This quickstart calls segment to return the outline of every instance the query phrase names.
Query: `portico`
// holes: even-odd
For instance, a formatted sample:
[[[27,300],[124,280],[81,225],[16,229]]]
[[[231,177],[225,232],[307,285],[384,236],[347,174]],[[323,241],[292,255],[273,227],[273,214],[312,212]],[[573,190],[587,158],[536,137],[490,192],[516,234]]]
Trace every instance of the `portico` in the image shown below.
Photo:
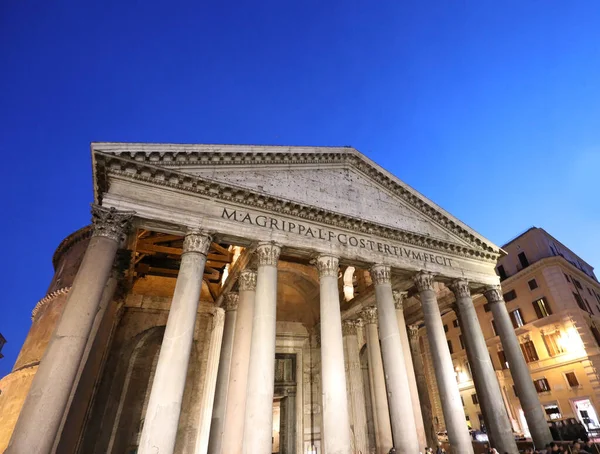
[[[392,447],[405,454],[423,451],[431,436],[430,401],[425,403],[414,345],[415,333],[422,329],[430,348],[449,441],[454,453],[473,452],[440,313],[457,303],[468,351],[473,357],[476,384],[490,408],[488,424],[496,442],[509,453],[516,449],[495,373],[485,357],[485,342],[473,314],[473,295],[484,293],[499,314],[503,308],[494,266],[503,251],[358,152],[350,147],[274,147],[93,143],[96,211],[118,216],[118,222],[96,217],[92,239],[102,236],[108,221],[115,232],[110,247],[94,250],[92,241],[75,281],[80,293],[91,285],[85,276],[97,261],[104,271],[87,297],[71,291],[59,327],[70,326],[83,297],[92,310],[98,305],[118,246],[131,253],[121,316],[113,321],[114,333],[104,349],[107,360],[98,372],[94,402],[87,402],[86,423],[76,444],[78,452],[117,452],[115,446],[127,446],[141,454],[185,452],[221,454],[306,453],[347,454],[372,450],[384,454]],[[51,452],[50,447],[61,440],[61,420],[69,415],[68,392],[48,393],[57,379],[75,393],[82,379],[75,372],[84,359],[82,341],[66,339],[59,350],[49,347],[57,361],[78,365],[62,371],[43,359],[6,452],[32,452],[33,437],[37,452]],[[536,428],[536,443],[546,442],[539,401],[523,386],[529,425]],[[513,372],[522,373],[514,332],[507,328],[499,330]],[[157,335],[157,349],[139,366],[150,331],[164,326],[164,336]],[[36,405],[58,405],[53,415],[35,413]],[[361,351],[367,352],[368,380],[360,373]],[[342,277],[349,269],[352,281],[351,293],[345,292]],[[135,398],[130,383],[138,378],[143,385]],[[88,343],[94,339],[89,329],[81,334]],[[274,422],[274,400],[279,416]],[[46,430],[36,438],[41,424]]]

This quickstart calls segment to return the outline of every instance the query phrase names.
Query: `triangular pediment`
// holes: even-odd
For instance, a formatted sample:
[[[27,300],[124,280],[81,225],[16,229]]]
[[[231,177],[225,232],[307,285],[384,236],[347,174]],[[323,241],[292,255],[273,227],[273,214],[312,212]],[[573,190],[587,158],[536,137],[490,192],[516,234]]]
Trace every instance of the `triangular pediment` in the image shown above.
[[[126,161],[132,164],[120,164],[123,168],[146,167],[146,174],[154,174],[156,168],[175,173],[182,178],[186,177],[249,191],[258,195],[277,199],[371,224],[416,235],[420,237],[496,255],[500,249],[353,148],[345,147],[288,147],[266,146],[142,144],[99,143],[92,145],[96,177],[103,172],[96,164],[104,169],[113,157],[122,163]],[[112,168],[120,165],[111,162]],[[102,184],[96,181],[97,190]]]

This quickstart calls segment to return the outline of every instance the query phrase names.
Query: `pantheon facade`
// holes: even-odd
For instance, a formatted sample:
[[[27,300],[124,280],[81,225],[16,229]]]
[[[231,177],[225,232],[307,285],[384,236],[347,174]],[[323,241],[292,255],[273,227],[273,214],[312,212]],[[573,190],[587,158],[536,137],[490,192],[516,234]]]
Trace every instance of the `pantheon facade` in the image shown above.
[[[31,329],[12,372],[0,381],[0,449],[7,453],[267,454],[271,453],[386,454],[392,447],[404,454],[423,452],[426,445],[437,445],[428,387],[437,390],[452,453],[469,454],[473,449],[441,316],[450,310],[457,313],[475,387],[492,444],[501,452],[517,453],[507,412],[472,299],[483,294],[492,313],[534,444],[541,447],[552,439],[500,289],[494,265],[505,252],[353,148],[115,143],[92,143],[94,197],[91,224],[66,237],[53,256],[55,274],[46,296],[34,307]],[[422,357],[433,363],[435,386],[427,387]]]

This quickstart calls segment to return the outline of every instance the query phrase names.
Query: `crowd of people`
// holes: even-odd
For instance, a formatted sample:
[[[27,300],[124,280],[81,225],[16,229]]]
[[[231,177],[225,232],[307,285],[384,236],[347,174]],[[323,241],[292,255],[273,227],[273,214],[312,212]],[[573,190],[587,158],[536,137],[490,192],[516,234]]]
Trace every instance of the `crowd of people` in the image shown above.
[[[568,445],[563,445],[553,442],[549,444],[543,449],[539,450],[532,448],[526,448],[523,452],[523,454],[600,454],[600,449],[598,445],[589,440],[587,441],[578,440]],[[440,445],[435,449],[428,447],[425,448],[425,454],[445,454],[446,450]],[[494,447],[486,447],[485,454],[500,454]],[[397,452],[393,447],[389,452],[389,454],[396,454]]]

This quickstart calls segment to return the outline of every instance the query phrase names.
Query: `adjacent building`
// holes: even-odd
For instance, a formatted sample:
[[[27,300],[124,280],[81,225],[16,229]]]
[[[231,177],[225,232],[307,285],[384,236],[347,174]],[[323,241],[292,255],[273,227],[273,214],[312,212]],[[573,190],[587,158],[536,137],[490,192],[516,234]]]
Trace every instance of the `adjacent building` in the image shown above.
[[[600,285],[591,266],[572,251],[541,228],[533,227],[502,247],[508,254],[499,260],[496,270],[500,278],[503,295],[515,333],[518,339],[547,420],[577,417],[589,430],[597,431],[600,427]],[[529,430],[497,331],[495,319],[484,298],[475,298],[475,305],[492,363],[496,371],[513,430],[528,436]],[[480,429],[484,419],[481,405],[472,380],[472,375],[458,318],[451,309],[443,315],[444,326],[455,369],[468,424],[475,429]],[[437,402],[435,414],[438,430],[443,430],[443,415]],[[435,383],[430,382],[430,389],[435,397]]]

